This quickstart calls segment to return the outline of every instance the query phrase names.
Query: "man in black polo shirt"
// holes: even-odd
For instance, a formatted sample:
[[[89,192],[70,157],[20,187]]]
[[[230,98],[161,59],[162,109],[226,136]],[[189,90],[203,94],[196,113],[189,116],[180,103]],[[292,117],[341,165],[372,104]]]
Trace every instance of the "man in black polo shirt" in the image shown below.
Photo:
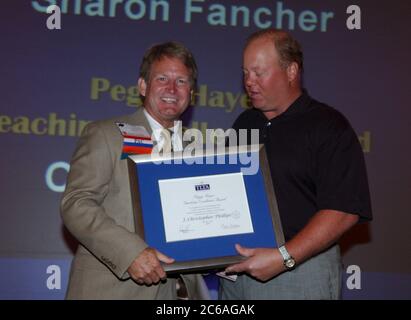
[[[339,299],[341,294],[341,260],[337,240],[348,230],[359,221],[371,220],[372,216],[366,170],[362,150],[356,135],[346,118],[336,110],[311,98],[301,87],[301,74],[303,66],[303,55],[299,44],[286,32],[273,29],[266,29],[255,33],[247,40],[243,57],[244,84],[254,108],[246,111],[240,115],[233,125],[233,129],[259,129],[261,142],[265,144],[286,241],[285,245],[278,248],[247,248],[237,245],[237,251],[247,259],[226,269],[226,273],[242,273],[235,282],[223,279],[220,283],[220,299]]]

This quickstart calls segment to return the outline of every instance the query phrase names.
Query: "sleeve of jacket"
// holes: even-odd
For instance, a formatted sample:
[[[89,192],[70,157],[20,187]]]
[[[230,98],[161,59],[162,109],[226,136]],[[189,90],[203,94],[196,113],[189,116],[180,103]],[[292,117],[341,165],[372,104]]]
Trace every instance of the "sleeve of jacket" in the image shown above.
[[[86,248],[97,258],[115,273],[117,277],[125,279],[129,277],[127,270],[132,262],[147,245],[139,236],[120,225],[106,212],[102,204],[110,189],[110,183],[114,170],[114,161],[106,135],[98,123],[91,123],[84,129],[72,158],[65,191],[62,198],[60,210],[64,223],[68,229],[77,239]]]

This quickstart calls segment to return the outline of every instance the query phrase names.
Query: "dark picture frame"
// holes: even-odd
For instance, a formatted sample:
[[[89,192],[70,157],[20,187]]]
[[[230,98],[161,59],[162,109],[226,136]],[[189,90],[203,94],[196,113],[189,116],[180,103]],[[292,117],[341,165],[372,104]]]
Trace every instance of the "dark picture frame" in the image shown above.
[[[235,250],[235,243],[248,247],[278,247],[284,244],[284,239],[279,212],[265,150],[264,145],[250,145],[248,146],[228,147],[219,151],[213,150],[203,150],[202,155],[194,154],[186,155],[180,152],[162,156],[144,155],[132,155],[127,158],[136,231],[146,242],[150,246],[175,259],[173,264],[163,264],[166,273],[216,270],[244,259]],[[222,175],[230,173],[244,172],[250,168],[250,163],[242,163],[244,159],[254,159],[254,163],[258,161],[255,173],[243,175],[246,194],[253,226],[253,232],[249,233],[219,236],[170,242],[166,242],[165,230],[159,185],[158,180],[203,176]],[[176,197],[181,196],[176,189]]]

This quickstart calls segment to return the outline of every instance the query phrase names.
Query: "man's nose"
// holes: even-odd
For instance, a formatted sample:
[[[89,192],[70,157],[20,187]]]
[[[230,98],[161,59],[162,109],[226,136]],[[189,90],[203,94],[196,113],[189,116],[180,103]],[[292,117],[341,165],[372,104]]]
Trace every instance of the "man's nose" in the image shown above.
[[[244,78],[244,84],[248,87],[253,85],[254,81],[253,77],[249,74],[247,75],[245,75]]]
[[[167,91],[173,93],[176,91],[176,85],[175,81],[170,81],[167,86]]]

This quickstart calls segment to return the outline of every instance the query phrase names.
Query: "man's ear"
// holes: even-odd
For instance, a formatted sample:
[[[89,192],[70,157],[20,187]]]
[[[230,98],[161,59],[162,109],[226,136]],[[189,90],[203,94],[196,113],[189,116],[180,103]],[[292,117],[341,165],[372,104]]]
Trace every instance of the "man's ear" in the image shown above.
[[[195,104],[195,99],[194,92],[193,88],[190,92],[190,103]]]
[[[140,95],[144,96],[145,98],[146,94],[146,91],[147,85],[144,79],[143,78],[139,78],[137,84]]]
[[[288,81],[291,82],[295,80],[298,74],[299,70],[298,64],[295,62],[293,62],[289,64],[287,68]]]

